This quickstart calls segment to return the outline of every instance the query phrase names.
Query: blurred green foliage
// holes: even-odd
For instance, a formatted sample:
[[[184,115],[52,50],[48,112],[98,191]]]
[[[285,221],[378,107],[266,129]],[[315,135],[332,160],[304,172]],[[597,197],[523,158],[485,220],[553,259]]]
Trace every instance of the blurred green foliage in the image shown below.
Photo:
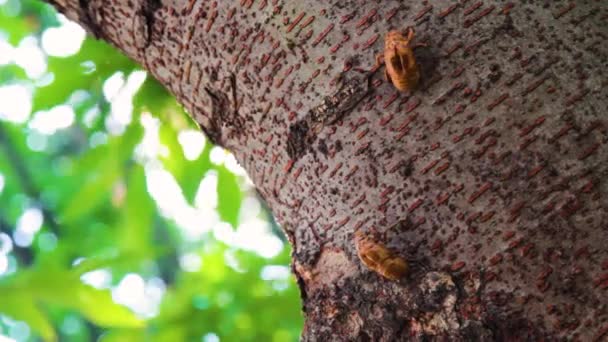
[[[87,37],[74,53],[63,56],[47,52],[51,29],[67,25],[50,6],[35,0],[0,0],[0,335],[22,341],[297,341],[302,325],[299,294],[288,268],[289,250],[268,213],[262,209],[245,177],[232,168],[225,153],[207,142],[194,152],[186,152],[205,138],[185,139],[184,131],[196,136],[198,129],[177,102],[151,76],[142,81],[142,69],[107,44]],[[60,121],[68,123],[51,131],[44,130]],[[34,63],[43,64],[36,73]]]

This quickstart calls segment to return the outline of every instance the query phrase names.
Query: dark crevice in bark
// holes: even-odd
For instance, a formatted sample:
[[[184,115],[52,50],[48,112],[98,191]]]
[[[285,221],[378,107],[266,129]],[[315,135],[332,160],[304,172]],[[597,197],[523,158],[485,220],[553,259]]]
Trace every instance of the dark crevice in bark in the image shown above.
[[[156,11],[162,8],[162,4],[160,0],[147,0],[142,2],[141,13],[144,17],[145,23],[144,31],[145,29],[145,35],[144,33],[145,41],[144,48],[147,48],[152,42],[152,34],[154,26],[155,20],[155,15]]]
[[[212,142],[214,144],[223,147],[222,136],[222,130],[221,126],[223,121],[220,113],[225,112],[229,107],[227,102],[229,102],[225,95],[221,93],[216,93],[206,86],[204,89],[205,91],[211,99],[212,104],[211,107],[211,112],[208,118],[209,123],[205,126],[208,126],[206,127],[201,124],[199,125]]]
[[[346,79],[341,76],[335,81],[340,83],[338,90],[333,94],[324,98],[323,103],[311,110],[306,116],[290,126],[287,144],[287,152],[291,159],[296,160],[303,156],[316,140],[316,136],[324,126],[332,125],[342,118],[348,113],[354,110],[358,104],[371,94],[373,88],[371,84],[371,73],[362,78],[358,77]]]
[[[91,10],[91,7],[89,6],[90,0],[79,0],[80,7],[83,11],[81,16],[79,19],[84,26],[85,29],[97,39],[105,39],[102,29],[100,24],[99,24],[93,19],[94,17]]]

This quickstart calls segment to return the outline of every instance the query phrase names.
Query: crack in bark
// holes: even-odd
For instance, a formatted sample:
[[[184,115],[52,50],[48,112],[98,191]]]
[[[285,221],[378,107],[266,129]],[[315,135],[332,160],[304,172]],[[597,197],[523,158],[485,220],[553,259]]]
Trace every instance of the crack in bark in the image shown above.
[[[303,156],[312,145],[316,139],[317,135],[324,126],[332,125],[349,113],[353,111],[360,102],[373,92],[373,88],[371,85],[371,73],[362,80],[361,78],[339,79],[342,83],[338,91],[331,95],[324,98],[323,103],[309,111],[308,115],[290,126],[287,144],[287,153],[292,160],[296,160]]]
[[[152,34],[155,21],[155,15],[156,11],[162,8],[162,4],[160,0],[144,0],[142,4],[140,11],[144,18],[145,23],[144,28],[145,32],[144,33],[145,40],[144,49],[151,45],[152,39]]]
[[[79,0],[79,6],[83,11],[83,15],[81,15],[79,19],[83,25],[86,30],[97,39],[106,39],[101,28],[101,25],[98,25],[93,18],[91,11],[91,7],[89,5],[90,0]]]

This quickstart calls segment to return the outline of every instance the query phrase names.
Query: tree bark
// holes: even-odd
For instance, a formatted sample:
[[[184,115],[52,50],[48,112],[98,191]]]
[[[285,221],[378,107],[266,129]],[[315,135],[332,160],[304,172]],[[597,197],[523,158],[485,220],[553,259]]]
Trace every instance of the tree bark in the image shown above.
[[[603,73],[608,66],[608,5],[602,0],[560,1],[506,1],[280,0],[200,1],[138,0],[54,0],[49,2],[100,38],[109,41],[145,67],[177,97],[212,141],[232,151],[246,170],[282,226],[293,247],[293,270],[300,286],[306,320],[301,339],[314,341],[355,340],[390,341],[435,337],[458,340],[604,340],[608,338],[608,164],[607,79]],[[375,55],[383,50],[385,33],[392,29],[404,30],[410,25],[416,30],[416,41],[429,44],[414,51],[421,71],[420,88],[400,94],[375,66]],[[393,282],[360,262],[354,238],[355,230],[376,247],[408,262],[408,274]]]

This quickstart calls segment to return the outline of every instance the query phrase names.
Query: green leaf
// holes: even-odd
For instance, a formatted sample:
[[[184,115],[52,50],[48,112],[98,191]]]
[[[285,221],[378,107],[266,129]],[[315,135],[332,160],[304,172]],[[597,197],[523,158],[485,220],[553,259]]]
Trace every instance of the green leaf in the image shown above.
[[[134,315],[130,310],[125,307],[115,303],[112,299],[111,294],[109,290],[100,290],[81,283],[76,289],[74,294],[77,299],[77,309],[92,322],[98,325],[106,327],[135,328],[143,327],[143,322]]]
[[[152,244],[150,243],[155,207],[147,191],[146,184],[146,179],[143,167],[134,165],[129,175],[127,187],[126,202],[121,213],[122,216],[120,222],[116,225],[117,243],[120,251],[142,256],[151,255]]]
[[[31,268],[20,272],[0,286],[0,291],[15,295],[22,294],[21,300],[25,303],[39,303],[52,304],[78,311],[92,322],[100,326],[109,327],[139,328],[143,326],[143,322],[134,315],[129,309],[116,303],[112,299],[110,289],[97,289],[81,282],[79,272],[64,269],[48,261],[42,260]],[[39,319],[34,316],[34,323],[38,323]]]
[[[38,334],[46,341],[56,341],[56,333],[51,323],[44,313],[39,309],[33,299],[28,292],[12,290],[10,293],[3,293],[0,302],[0,313],[7,315],[14,319],[24,321]]]
[[[115,139],[107,145],[99,146],[98,149],[91,152],[92,158],[88,161],[95,163],[97,166],[87,165],[86,156],[81,167],[88,169],[89,173],[88,179],[78,185],[70,199],[64,204],[59,213],[60,223],[69,225],[73,224],[98,206],[109,197],[109,191],[122,175],[127,161],[131,156],[135,145],[141,139],[142,127],[135,124],[131,124],[123,136]],[[87,174],[85,173],[80,173],[76,172],[76,174]],[[90,171],[95,169],[95,173]]]
[[[48,57],[48,70],[54,73],[54,77],[53,82],[46,86],[36,89],[33,100],[33,111],[49,108],[59,103],[64,102],[73,91],[77,89],[82,89],[89,90],[100,89],[104,81],[117,71],[122,71],[125,75],[136,68],[135,64],[125,56],[117,51],[105,42],[88,37],[83,43],[80,50],[77,54],[67,57]],[[92,63],[95,67],[92,73],[88,65]]]
[[[221,219],[233,225],[233,227],[237,227],[238,223],[238,216],[242,198],[242,195],[237,176],[224,167],[216,169],[218,170],[218,183],[217,187],[218,197],[218,211]]]

